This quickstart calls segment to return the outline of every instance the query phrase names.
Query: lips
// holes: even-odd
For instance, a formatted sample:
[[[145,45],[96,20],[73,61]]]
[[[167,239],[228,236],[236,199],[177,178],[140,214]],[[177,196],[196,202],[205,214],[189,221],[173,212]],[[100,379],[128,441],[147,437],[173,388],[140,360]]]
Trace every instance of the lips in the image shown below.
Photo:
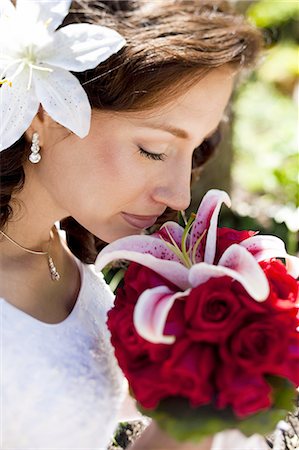
[[[135,215],[123,212],[120,213],[123,218],[127,223],[135,228],[141,229],[148,228],[155,224],[156,221],[159,216],[151,216]]]

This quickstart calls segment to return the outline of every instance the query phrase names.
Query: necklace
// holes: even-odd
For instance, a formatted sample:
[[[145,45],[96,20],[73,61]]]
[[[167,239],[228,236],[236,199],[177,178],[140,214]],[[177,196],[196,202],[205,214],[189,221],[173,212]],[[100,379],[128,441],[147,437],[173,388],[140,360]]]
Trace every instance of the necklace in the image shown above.
[[[44,252],[40,251],[36,251],[28,249],[19,244],[5,233],[1,230],[0,231],[0,232],[6,239],[19,248],[29,253],[37,255],[43,255],[47,256],[49,271],[50,271],[51,279],[54,281],[59,281],[60,277],[60,275],[56,268],[52,258],[49,253],[51,241],[51,233],[53,232],[50,232],[50,238],[47,251]]]

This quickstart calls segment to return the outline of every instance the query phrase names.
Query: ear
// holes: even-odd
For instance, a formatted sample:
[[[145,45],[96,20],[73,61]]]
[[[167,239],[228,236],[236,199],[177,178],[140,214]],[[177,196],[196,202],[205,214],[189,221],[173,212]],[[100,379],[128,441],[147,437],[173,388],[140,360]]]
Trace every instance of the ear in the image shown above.
[[[39,134],[39,142],[41,147],[43,147],[44,142],[45,130],[45,121],[47,120],[47,116],[41,105],[40,106],[38,112],[34,118],[31,124],[25,133],[25,137],[27,141],[27,142],[31,143],[32,139],[33,133],[36,132]]]

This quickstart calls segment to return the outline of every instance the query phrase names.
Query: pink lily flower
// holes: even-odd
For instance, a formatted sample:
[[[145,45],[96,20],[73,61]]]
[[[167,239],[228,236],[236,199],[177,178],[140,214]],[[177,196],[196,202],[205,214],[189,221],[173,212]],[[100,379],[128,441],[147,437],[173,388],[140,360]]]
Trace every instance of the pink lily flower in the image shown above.
[[[232,244],[224,251],[217,264],[214,263],[217,245],[217,227],[219,212],[223,202],[230,208],[231,202],[227,193],[219,190],[210,190],[204,197],[198,209],[195,219],[189,220],[185,228],[174,222],[168,222],[163,225],[158,233],[151,236],[138,235],[122,238],[110,244],[101,251],[95,263],[96,269],[100,271],[113,260],[122,259],[133,261],[151,269],[179,288],[176,293],[167,286],[160,286],[144,291],[140,296],[136,304],[134,312],[134,325],[141,336],[151,342],[156,343],[172,344],[176,337],[163,334],[168,314],[176,299],[188,296],[190,290],[206,282],[211,278],[228,276],[239,282],[253,299],[259,302],[266,300],[269,294],[269,286],[266,276],[258,263],[263,260],[276,257],[286,258],[289,273],[295,277],[299,275],[299,259],[287,254],[283,241],[273,236],[253,236],[244,240],[238,244]]]

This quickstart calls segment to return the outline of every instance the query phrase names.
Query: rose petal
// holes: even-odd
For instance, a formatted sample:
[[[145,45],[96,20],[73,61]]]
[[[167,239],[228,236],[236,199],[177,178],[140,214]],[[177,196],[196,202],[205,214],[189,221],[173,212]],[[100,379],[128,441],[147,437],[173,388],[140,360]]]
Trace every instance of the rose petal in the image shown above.
[[[172,344],[175,340],[175,336],[163,335],[163,333],[168,315],[176,299],[188,295],[190,291],[173,293],[167,286],[159,286],[152,289],[148,289],[141,294],[137,302],[134,310],[133,321],[136,329],[140,336],[152,343]]]
[[[241,283],[251,297],[252,297],[257,301],[265,301],[269,294],[269,285],[266,277],[263,271],[252,255],[243,248],[236,244],[232,244],[223,254],[217,266],[204,263],[199,263],[192,267],[189,272],[189,281],[192,287],[199,286],[211,278],[214,277],[228,276],[236,280]]]
[[[53,0],[47,1],[25,0],[17,0],[16,8],[17,14],[23,21],[24,23],[28,24],[30,23],[35,24],[38,22],[42,22],[46,24],[49,31],[53,31],[61,24],[68,13],[72,0]]]
[[[136,262],[151,269],[181,289],[184,290],[189,287],[188,280],[188,269],[181,264],[174,261],[162,260],[155,257],[149,254],[144,254],[132,251],[126,250],[104,251],[110,246],[107,246],[101,251],[96,260],[95,265],[96,270],[100,271],[108,264],[113,261],[122,259]]]
[[[0,151],[9,147],[17,141],[29,127],[34,117],[38,110],[39,104],[34,91],[32,87],[29,91],[27,88],[28,80],[28,72],[24,70],[16,79],[13,83],[11,87],[5,82],[0,89]]]
[[[257,235],[244,240],[240,244],[250,252],[254,256],[257,261],[261,261],[272,258],[285,258],[286,260],[287,269],[290,275],[296,278],[299,276],[299,258],[289,255],[286,251],[284,242],[276,236],[262,235]]]
[[[33,78],[36,90],[37,96],[42,105],[51,118],[73,132],[81,138],[83,138],[88,134],[90,127],[91,109],[87,95],[77,78],[66,70],[58,68],[51,67],[52,72],[33,71]]]
[[[197,250],[195,259],[199,262],[203,260],[209,264],[212,264],[214,260],[216,248],[216,237],[218,217],[222,203],[225,203],[229,208],[231,205],[230,198],[226,192],[214,189],[211,189],[203,198],[198,210],[191,232],[191,247],[193,248],[197,241],[205,230],[207,233],[205,251],[203,256],[203,244],[199,245]]]
[[[42,48],[37,54],[38,58],[42,61],[50,65],[77,72],[84,71],[95,67],[102,62],[107,59],[113,54],[119,51],[125,44],[125,39],[118,33],[112,29],[98,25],[86,24],[72,24],[62,28],[54,33],[53,42],[50,42],[48,46]]]

